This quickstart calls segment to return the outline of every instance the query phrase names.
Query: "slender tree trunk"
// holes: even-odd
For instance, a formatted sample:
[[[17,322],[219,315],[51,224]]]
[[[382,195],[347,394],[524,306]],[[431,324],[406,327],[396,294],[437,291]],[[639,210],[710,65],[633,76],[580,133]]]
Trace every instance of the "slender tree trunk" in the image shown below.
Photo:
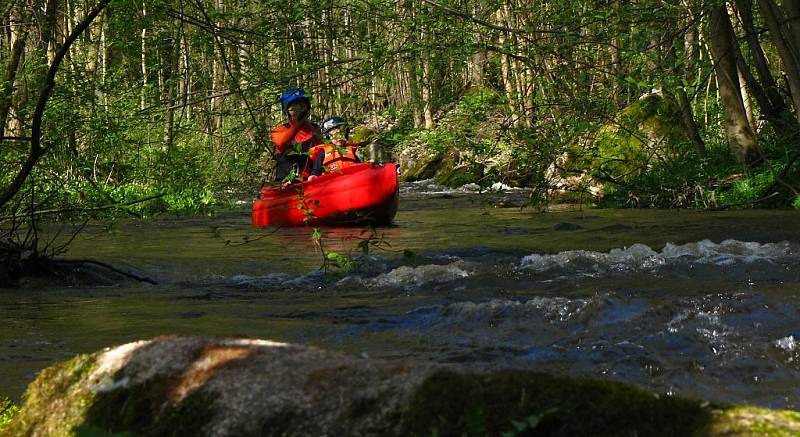
[[[147,49],[147,28],[146,24],[147,20],[147,10],[146,6],[147,2],[142,2],[142,14],[140,38],[140,66],[141,70],[140,71],[142,79],[142,86],[140,92],[140,110],[144,110],[146,108],[148,80]]]
[[[174,49],[174,41],[170,38],[160,42],[162,44],[160,58],[161,56],[161,70],[159,75],[161,79],[161,104],[165,109],[162,141],[167,153],[171,153],[174,141],[175,95],[174,66],[175,62]]]
[[[787,32],[784,32],[784,27],[780,24],[786,22],[786,17],[773,0],[758,0],[759,5],[766,24],[774,42],[784,66],[784,71],[788,83],[795,112],[796,119],[800,122],[800,52],[798,52],[798,47],[794,47]],[[790,2],[789,6],[794,6],[794,2]],[[791,14],[795,14],[793,8]]]
[[[512,112],[512,125],[517,126],[519,122],[519,117],[517,113],[518,103],[516,93],[516,87],[513,78],[509,56],[505,54],[501,54],[501,76],[504,88],[509,102],[509,106]],[[498,38],[498,45],[505,49],[510,48],[507,35],[503,32],[500,32]],[[496,14],[498,23],[502,25],[505,21],[504,14],[504,9],[500,8]]]
[[[425,129],[433,129],[435,126],[433,115],[433,101],[432,82],[431,61],[428,59],[422,59],[422,73],[423,71],[422,80],[422,98],[424,106],[423,110],[425,125]]]
[[[680,87],[677,91],[678,98],[681,115],[684,126],[687,130],[688,136],[697,153],[700,158],[707,158],[707,153],[705,145],[699,133],[694,117],[690,101],[684,89]]]
[[[12,98],[17,74],[24,52],[26,35],[22,29],[20,22],[12,19],[10,28],[11,38],[11,51],[7,68],[3,77],[3,82],[0,83],[0,138],[5,136],[7,122],[13,99]]]
[[[190,73],[189,48],[185,33],[181,31],[180,39],[179,58],[179,73],[178,92],[180,97],[181,107],[181,118],[189,122],[192,118],[192,111],[188,104],[190,89]]]
[[[709,7],[709,31],[707,40],[714,59],[714,64],[717,80],[725,114],[725,129],[731,151],[738,162],[749,167],[758,161],[759,157],[756,139],[746,114],[738,78],[738,71],[736,63],[736,50],[734,46],[736,42],[727,10],[724,5]]]
[[[223,144],[223,137],[222,133],[224,121],[223,113],[223,108],[225,96],[216,96],[211,99],[211,134],[216,136],[216,144],[219,149]],[[217,52],[213,59],[212,70],[212,94],[216,94],[221,91],[225,83],[225,69],[222,63],[223,53],[221,53],[222,48],[215,46],[215,52]],[[223,12],[224,4],[223,0],[214,0],[214,7],[218,13]]]

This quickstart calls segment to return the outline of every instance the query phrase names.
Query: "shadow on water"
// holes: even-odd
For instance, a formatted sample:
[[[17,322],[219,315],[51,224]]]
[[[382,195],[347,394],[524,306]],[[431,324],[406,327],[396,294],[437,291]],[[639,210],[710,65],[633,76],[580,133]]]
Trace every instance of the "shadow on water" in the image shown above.
[[[719,212],[631,210],[565,210],[543,213],[517,208],[497,208],[473,195],[458,193],[445,197],[405,193],[394,227],[374,229],[323,228],[323,248],[354,257],[352,271],[321,273],[322,256],[308,229],[252,229],[247,212],[227,212],[216,216],[122,223],[108,231],[98,226],[77,239],[69,255],[106,261],[158,279],[155,286],[118,278],[105,286],[32,283],[20,290],[0,290],[0,310],[5,324],[0,333],[0,395],[17,397],[40,369],[78,353],[163,334],[245,336],[312,345],[388,359],[406,358],[484,368],[522,368],[601,377],[630,382],[657,392],[686,394],[717,401],[746,402],[775,407],[800,408],[800,331],[795,322],[800,310],[800,245],[800,221],[794,211],[741,211]],[[362,254],[364,240],[380,242]]]

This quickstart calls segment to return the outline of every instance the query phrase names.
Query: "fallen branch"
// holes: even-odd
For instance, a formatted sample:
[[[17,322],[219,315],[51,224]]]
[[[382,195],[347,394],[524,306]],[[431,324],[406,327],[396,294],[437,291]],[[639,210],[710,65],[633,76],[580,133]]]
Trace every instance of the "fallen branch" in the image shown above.
[[[146,276],[133,272],[124,271],[110,264],[90,259],[56,259],[52,261],[57,264],[67,265],[76,264],[81,265],[90,264],[99,266],[111,271],[129,278],[154,285],[158,285],[158,282]]]

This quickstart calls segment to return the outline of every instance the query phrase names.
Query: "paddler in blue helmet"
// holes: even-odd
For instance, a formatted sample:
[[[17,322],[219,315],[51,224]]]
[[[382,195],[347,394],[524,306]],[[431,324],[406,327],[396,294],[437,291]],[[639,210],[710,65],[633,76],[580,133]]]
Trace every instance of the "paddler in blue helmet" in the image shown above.
[[[329,172],[339,170],[360,162],[356,152],[359,145],[347,142],[349,130],[346,122],[342,117],[334,116],[323,121],[322,126],[322,134],[329,139],[329,143],[316,147],[324,152],[324,156],[322,162],[324,168]]]
[[[320,153],[316,153],[313,158],[309,150],[322,143],[322,135],[318,126],[309,120],[311,105],[310,99],[302,88],[290,87],[283,91],[280,97],[282,111],[288,122],[277,125],[271,132],[271,139],[275,147],[276,155],[276,180],[280,182],[295,182],[310,179],[321,174],[322,169]]]

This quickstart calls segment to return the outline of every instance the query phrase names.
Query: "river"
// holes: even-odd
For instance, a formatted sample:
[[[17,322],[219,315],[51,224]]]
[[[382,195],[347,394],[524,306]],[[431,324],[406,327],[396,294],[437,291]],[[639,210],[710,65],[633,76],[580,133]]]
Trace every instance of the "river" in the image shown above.
[[[663,395],[678,394],[710,400],[800,409],[800,299],[800,211],[755,210],[710,212],[681,210],[602,210],[563,206],[545,212],[522,207],[525,192],[481,194],[444,190],[426,183],[404,185],[395,226],[370,230],[358,228],[321,228],[323,250],[353,257],[346,269],[322,269],[322,254],[309,229],[253,229],[246,209],[207,216],[90,225],[71,245],[67,257],[97,259],[154,279],[157,285],[127,279],[94,267],[67,283],[29,279],[19,290],[0,289],[0,395],[17,399],[39,370],[61,359],[134,340],[168,334],[243,336],[298,343],[377,358],[420,360],[483,368],[523,368],[625,381]]]

